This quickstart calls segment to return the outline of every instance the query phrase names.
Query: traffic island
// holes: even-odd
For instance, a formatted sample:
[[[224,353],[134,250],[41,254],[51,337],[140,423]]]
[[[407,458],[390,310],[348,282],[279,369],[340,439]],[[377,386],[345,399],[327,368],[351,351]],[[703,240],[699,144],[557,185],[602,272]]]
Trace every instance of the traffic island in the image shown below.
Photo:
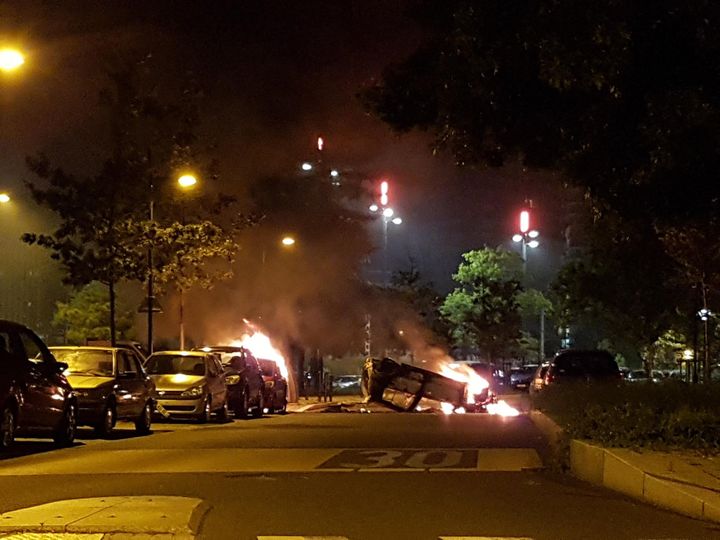
[[[195,538],[208,507],[201,499],[170,496],[123,496],[74,499],[53,502],[0,514],[0,539],[33,537],[27,533],[40,534],[51,533],[59,538],[75,536],[108,540],[113,538],[139,536],[146,537],[171,538],[178,540],[190,540]]]

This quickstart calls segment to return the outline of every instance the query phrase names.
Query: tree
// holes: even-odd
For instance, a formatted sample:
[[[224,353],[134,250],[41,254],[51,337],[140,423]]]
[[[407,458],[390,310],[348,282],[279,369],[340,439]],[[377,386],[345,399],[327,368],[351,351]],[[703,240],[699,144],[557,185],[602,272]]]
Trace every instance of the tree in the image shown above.
[[[720,25],[720,4],[711,0],[688,2],[679,0],[631,1],[601,0],[590,4],[566,0],[521,1],[517,0],[446,0],[422,2],[414,15],[425,27],[427,39],[406,61],[388,67],[380,80],[361,94],[369,109],[399,132],[417,129],[433,132],[436,150],[450,149],[459,165],[497,166],[519,157],[528,166],[561,170],[570,181],[582,186],[598,205],[611,208],[624,217],[643,215],[650,220],[676,224],[716,216],[720,202],[720,185],[715,180],[720,163],[720,59],[720,36],[713,30]]]
[[[518,310],[517,296],[521,290],[522,261],[518,255],[501,249],[484,248],[463,254],[463,261],[452,278],[460,285],[447,296],[440,310],[451,324],[453,341],[458,345],[478,348],[491,360],[510,353],[520,335],[520,316]]]
[[[89,338],[104,340],[109,340],[111,336],[110,328],[108,324],[110,307],[108,290],[101,283],[94,281],[75,291],[68,302],[58,302],[52,323],[54,327],[62,331],[68,343],[82,345]],[[117,322],[117,331],[121,338],[127,339],[132,337],[131,332],[133,324],[134,312],[129,309],[121,309]]]
[[[53,167],[44,156],[27,159],[30,170],[41,180],[27,185],[36,201],[57,214],[61,223],[52,234],[26,233],[22,240],[50,249],[52,258],[59,260],[66,271],[65,282],[77,286],[96,280],[108,286],[110,299],[109,321],[111,341],[115,342],[115,292],[117,284],[124,280],[144,281],[148,275],[147,249],[151,246],[162,247],[161,256],[154,258],[152,271],[157,273],[166,284],[174,280],[184,288],[220,276],[202,270],[202,265],[213,258],[231,258],[233,228],[220,226],[218,216],[233,201],[221,195],[199,201],[190,217],[195,223],[177,223],[185,208],[167,189],[175,182],[174,174],[195,159],[194,169],[204,170],[197,151],[198,141],[194,131],[199,118],[192,98],[198,94],[196,89],[185,87],[177,101],[162,101],[156,84],[150,84],[148,57],[140,60],[117,59],[111,62],[107,74],[111,86],[101,93],[100,100],[107,113],[107,124],[112,140],[111,148],[104,148],[100,142],[98,152],[108,152],[96,176],[69,175],[61,167]],[[148,206],[159,209],[166,227],[149,218]],[[207,180],[212,178],[213,162],[204,168]]]

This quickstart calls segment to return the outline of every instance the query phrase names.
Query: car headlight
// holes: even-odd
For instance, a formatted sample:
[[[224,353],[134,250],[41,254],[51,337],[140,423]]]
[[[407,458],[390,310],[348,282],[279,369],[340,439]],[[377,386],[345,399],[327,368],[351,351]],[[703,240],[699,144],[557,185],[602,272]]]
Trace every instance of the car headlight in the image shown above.
[[[225,377],[225,381],[226,385],[235,385],[239,383],[240,381],[240,376],[238,375],[229,375]]]
[[[195,397],[200,396],[203,392],[203,387],[201,386],[194,386],[196,387],[192,387],[185,391],[180,395],[183,397]]]

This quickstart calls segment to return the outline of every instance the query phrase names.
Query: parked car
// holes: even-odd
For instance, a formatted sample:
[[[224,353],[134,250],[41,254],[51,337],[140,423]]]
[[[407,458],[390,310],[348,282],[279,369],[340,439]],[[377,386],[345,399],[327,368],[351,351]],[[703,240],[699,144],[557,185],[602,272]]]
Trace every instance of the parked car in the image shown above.
[[[12,446],[16,435],[47,437],[52,438],[59,447],[72,445],[76,434],[77,412],[77,399],[68,380],[62,373],[68,368],[66,363],[57,361],[40,338],[30,329],[22,325],[4,320],[0,320],[0,422],[0,450]]]
[[[361,375],[341,375],[333,377],[332,381],[332,385],[335,392],[348,393],[352,391],[356,391],[359,394],[361,390]]]
[[[117,420],[128,420],[134,422],[137,433],[146,434],[150,432],[154,406],[153,397],[155,385],[145,372],[141,360],[132,350],[118,347],[70,346],[58,346],[49,348],[56,359],[68,365],[65,375],[74,389],[78,404],[78,424],[93,426],[99,435],[108,436],[116,425]]]
[[[146,371],[155,384],[156,388],[155,396],[157,412],[167,418],[193,418],[202,423],[207,422],[211,419],[211,415],[215,413],[218,420],[225,421],[228,417],[228,395],[223,367],[217,355],[200,351],[162,351],[151,354],[145,365]]]
[[[264,409],[264,391],[265,385],[260,367],[257,360],[250,351],[243,347],[229,346],[207,346],[197,350],[208,353],[218,353],[225,371],[228,394],[228,405],[237,418],[246,418],[251,412],[253,417],[261,417]]]
[[[271,413],[282,413],[286,412],[288,399],[288,385],[287,381],[280,371],[278,364],[275,361],[266,359],[257,359],[259,364],[264,382],[264,408]]]
[[[547,372],[549,367],[549,363],[544,363],[536,368],[536,369],[531,382],[528,388],[529,393],[533,394],[542,391],[545,386],[545,376]]]
[[[629,382],[649,382],[650,378],[648,377],[647,372],[643,369],[639,369],[637,370],[631,370],[627,373],[625,375],[624,379]]]
[[[588,383],[607,382],[620,382],[622,378],[619,368],[612,354],[606,351],[598,350],[566,350],[558,353],[550,363],[544,378],[545,385],[570,382],[584,382]]]
[[[510,384],[512,388],[517,389],[524,390],[528,389],[539,366],[536,364],[530,364],[520,367],[512,368],[510,376]]]

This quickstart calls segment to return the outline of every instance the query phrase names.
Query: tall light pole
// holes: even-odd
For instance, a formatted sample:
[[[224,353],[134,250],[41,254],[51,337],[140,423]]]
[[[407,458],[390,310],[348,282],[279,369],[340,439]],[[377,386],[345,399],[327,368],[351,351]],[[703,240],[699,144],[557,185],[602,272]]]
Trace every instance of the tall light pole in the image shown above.
[[[512,240],[517,243],[521,243],[521,255],[523,267],[523,278],[527,273],[527,248],[533,249],[538,247],[539,243],[538,239],[539,235],[538,231],[530,228],[530,211],[526,209],[520,212],[519,219],[519,232],[512,236]],[[545,345],[544,341],[545,333],[545,311],[541,307],[540,314],[540,329],[539,352],[539,359],[541,363],[544,359],[545,355]]]
[[[387,285],[388,279],[388,260],[388,228],[389,224],[399,225],[403,222],[402,218],[396,215],[394,209],[389,206],[389,181],[383,180],[380,185],[380,204],[373,203],[368,209],[373,213],[379,213],[382,218],[383,256],[383,283]]]
[[[179,288],[179,320],[180,342],[180,349],[185,350],[184,312],[184,289],[182,285]],[[183,174],[177,179],[178,184],[182,190],[187,191],[194,189],[198,182],[197,178],[192,174]],[[185,225],[184,210],[182,213],[182,225]]]

